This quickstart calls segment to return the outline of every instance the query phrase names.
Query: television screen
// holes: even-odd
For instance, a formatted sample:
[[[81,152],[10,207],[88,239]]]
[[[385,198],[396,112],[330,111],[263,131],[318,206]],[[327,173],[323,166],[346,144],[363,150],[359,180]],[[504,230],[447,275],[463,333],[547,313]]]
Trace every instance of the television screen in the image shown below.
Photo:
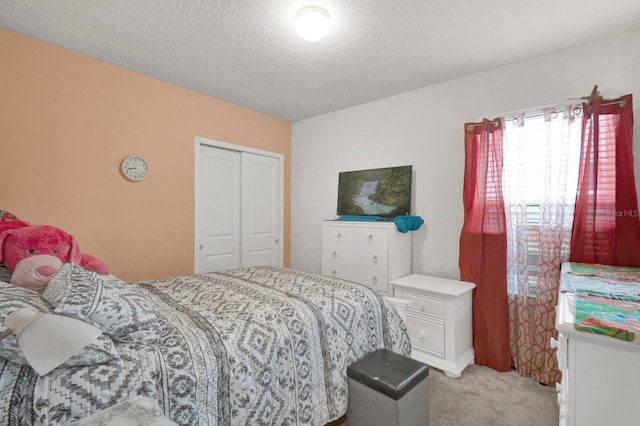
[[[390,218],[400,215],[409,215],[411,210],[412,165],[344,172],[339,172],[337,215],[354,215],[377,216]]]

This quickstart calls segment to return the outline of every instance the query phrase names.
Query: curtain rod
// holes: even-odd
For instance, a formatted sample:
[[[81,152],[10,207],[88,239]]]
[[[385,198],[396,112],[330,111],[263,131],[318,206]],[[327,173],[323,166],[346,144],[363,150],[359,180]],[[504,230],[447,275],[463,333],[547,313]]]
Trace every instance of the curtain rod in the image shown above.
[[[506,121],[510,121],[518,117],[516,116],[523,113],[525,114],[524,118],[533,118],[543,116],[545,113],[537,112],[544,109],[553,108],[552,113],[557,112],[554,108],[558,108],[571,105],[575,102],[566,102],[560,103],[551,104],[534,108],[520,110],[506,114],[502,117]],[[625,106],[626,101],[622,99],[623,100],[602,103],[600,106],[617,105]],[[482,123],[475,124],[469,124],[466,129],[470,131],[474,128],[482,125]],[[582,112],[582,102],[573,109],[575,114],[579,114],[574,110],[578,109]],[[495,121],[488,122],[496,127],[498,123]],[[528,111],[531,114],[527,114]]]
[[[525,118],[538,117],[545,115],[543,112],[536,112],[538,111],[550,108],[552,113],[557,113],[556,107],[558,108],[566,106],[571,106],[573,103],[568,102],[563,104],[556,104],[555,107],[551,106],[539,107],[535,109],[531,109],[527,110],[532,113],[527,115],[527,111],[523,111],[515,112],[508,114],[509,118],[515,118],[519,114],[525,112]],[[605,106],[618,104],[624,106],[626,102],[623,98],[622,100],[602,103],[601,106]],[[574,112],[577,116],[578,112],[576,110],[582,111],[583,107],[582,103],[576,105],[573,109]]]

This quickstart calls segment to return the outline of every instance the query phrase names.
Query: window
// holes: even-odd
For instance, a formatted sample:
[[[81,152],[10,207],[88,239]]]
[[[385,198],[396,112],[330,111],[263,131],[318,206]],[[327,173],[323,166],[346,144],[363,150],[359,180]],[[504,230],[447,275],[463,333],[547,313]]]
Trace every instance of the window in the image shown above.
[[[535,294],[541,264],[551,261],[567,261],[568,257],[579,168],[581,137],[581,123],[579,110],[570,108],[563,112],[545,110],[543,114],[524,116],[506,121],[504,133],[504,164],[503,183],[508,233],[511,244],[510,255],[521,260],[515,262],[522,268],[526,265],[530,296]],[[514,283],[511,290],[516,291],[518,278],[513,278]]]

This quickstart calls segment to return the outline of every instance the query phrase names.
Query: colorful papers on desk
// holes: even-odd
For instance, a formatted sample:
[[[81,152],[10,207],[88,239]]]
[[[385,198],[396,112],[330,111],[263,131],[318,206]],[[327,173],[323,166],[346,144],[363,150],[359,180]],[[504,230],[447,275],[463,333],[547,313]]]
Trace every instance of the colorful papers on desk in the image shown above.
[[[587,264],[570,263],[570,270],[565,276],[576,295],[575,301],[574,324],[575,329],[613,337],[622,340],[640,344],[640,268],[634,268]]]
[[[640,268],[603,265],[598,264],[578,263],[570,263],[570,270],[569,274],[575,276],[585,276],[596,277],[608,281],[623,283],[623,282],[640,284]]]
[[[600,334],[631,342],[636,340],[636,336],[640,336],[640,300],[637,296],[611,295],[577,291],[575,300],[574,329]]]

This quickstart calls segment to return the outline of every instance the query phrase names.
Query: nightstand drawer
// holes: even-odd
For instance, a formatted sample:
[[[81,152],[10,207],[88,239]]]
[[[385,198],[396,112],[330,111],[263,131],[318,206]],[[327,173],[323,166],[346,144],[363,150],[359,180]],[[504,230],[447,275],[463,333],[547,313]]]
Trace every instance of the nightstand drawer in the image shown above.
[[[416,312],[434,315],[442,317],[445,315],[445,299],[424,294],[418,294],[404,289],[395,296],[410,301],[408,309]]]
[[[412,315],[408,310],[406,322],[412,346],[419,349],[441,357],[445,357],[445,325],[443,321],[438,321]]]

